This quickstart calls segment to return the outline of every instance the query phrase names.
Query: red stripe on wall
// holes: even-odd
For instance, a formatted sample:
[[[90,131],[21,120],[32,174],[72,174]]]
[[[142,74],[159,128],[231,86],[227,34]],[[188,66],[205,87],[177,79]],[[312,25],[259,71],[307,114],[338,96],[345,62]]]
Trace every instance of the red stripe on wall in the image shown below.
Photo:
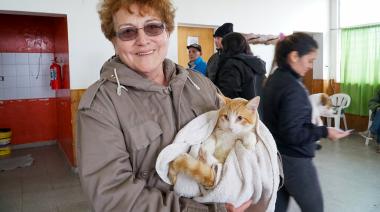
[[[22,144],[53,140],[57,140],[57,115],[56,110],[57,106],[56,99],[50,99],[41,99],[19,100],[12,100],[0,101],[0,115],[1,113],[0,124],[0,128],[11,128],[12,132],[12,137],[11,144]]]

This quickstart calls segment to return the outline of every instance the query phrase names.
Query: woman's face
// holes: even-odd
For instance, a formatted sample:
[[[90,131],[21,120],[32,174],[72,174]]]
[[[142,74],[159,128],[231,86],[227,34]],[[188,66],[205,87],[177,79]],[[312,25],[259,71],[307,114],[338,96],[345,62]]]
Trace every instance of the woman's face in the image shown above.
[[[131,5],[130,9],[132,13],[129,13],[127,9],[121,8],[113,15],[114,27],[116,32],[126,27],[139,27],[136,39],[125,41],[116,36],[114,37],[113,42],[116,53],[124,63],[133,70],[153,80],[158,75],[163,73],[163,62],[167,54],[169,35],[165,28],[161,34],[154,36],[150,36],[145,33],[143,28],[146,24],[153,23],[161,23],[161,20],[153,10],[141,16],[140,14],[140,8],[136,5]]]
[[[316,50],[314,50],[309,53],[299,57],[298,52],[294,51],[289,54],[289,64],[293,70],[301,76],[305,76],[308,71],[312,70],[313,66],[313,62],[315,61],[317,54]]]

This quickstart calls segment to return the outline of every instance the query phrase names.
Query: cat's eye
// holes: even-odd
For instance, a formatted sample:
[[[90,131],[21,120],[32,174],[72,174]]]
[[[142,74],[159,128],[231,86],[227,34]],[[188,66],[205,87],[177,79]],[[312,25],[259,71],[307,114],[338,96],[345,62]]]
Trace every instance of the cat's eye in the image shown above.
[[[228,116],[227,115],[223,115],[223,118],[227,120],[228,120]]]
[[[238,116],[237,119],[239,121],[241,121],[243,119],[242,116]]]

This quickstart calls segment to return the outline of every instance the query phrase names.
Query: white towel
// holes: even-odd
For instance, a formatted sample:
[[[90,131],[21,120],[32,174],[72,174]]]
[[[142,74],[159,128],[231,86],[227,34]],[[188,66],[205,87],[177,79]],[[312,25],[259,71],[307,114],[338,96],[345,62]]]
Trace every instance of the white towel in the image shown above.
[[[276,196],[280,179],[280,166],[275,142],[269,131],[261,121],[257,119],[256,127],[257,143],[254,150],[247,150],[239,141],[229,154],[224,164],[214,164],[218,167],[216,176],[217,180],[216,186],[209,190],[205,190],[189,177],[183,174],[178,174],[176,184],[173,189],[182,196],[193,198],[195,200],[202,203],[211,202],[230,203],[237,207],[252,198],[254,204],[263,204],[267,205],[266,211],[274,211]],[[210,111],[199,116],[194,119],[178,132],[173,142],[162,150],[157,158],[156,167],[157,172],[164,182],[171,184],[168,177],[169,163],[183,153],[188,153],[196,158],[201,143],[207,139],[211,134],[216,125],[218,116],[218,111]]]

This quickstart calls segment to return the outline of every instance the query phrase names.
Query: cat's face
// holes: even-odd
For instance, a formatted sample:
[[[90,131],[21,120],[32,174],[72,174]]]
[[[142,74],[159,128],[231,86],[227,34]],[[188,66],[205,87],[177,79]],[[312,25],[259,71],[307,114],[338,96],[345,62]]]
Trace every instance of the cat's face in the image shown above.
[[[226,131],[230,131],[234,133],[248,132],[248,131],[252,130],[255,125],[257,117],[257,108],[259,104],[260,97],[256,97],[249,101],[241,98],[230,99],[225,97],[221,97],[222,106],[219,112],[218,124],[217,124],[219,128]]]

